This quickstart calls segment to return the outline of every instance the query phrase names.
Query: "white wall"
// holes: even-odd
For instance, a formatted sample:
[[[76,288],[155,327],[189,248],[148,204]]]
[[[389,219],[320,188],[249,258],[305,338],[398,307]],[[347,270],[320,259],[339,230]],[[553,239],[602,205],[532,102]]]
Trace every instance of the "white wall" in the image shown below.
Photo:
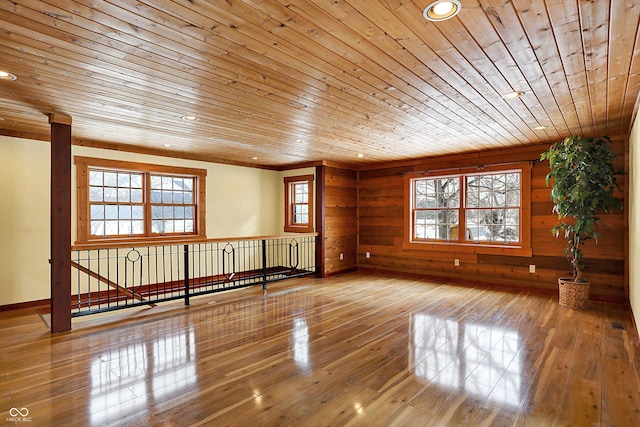
[[[50,254],[50,178],[50,145],[46,142],[0,137],[0,305],[50,298],[49,286],[50,268],[48,261]]]
[[[640,259],[640,119],[637,115],[631,131],[629,142],[629,231],[629,291],[630,303],[633,314],[636,321],[636,328],[640,331],[640,266],[637,261]]]
[[[2,195],[0,207],[0,306],[17,303],[50,298],[49,268],[50,241],[50,146],[48,142],[36,141],[0,136],[0,190]],[[206,221],[207,237],[212,238],[254,236],[283,234],[284,224],[283,176],[310,173],[306,170],[281,172],[212,163],[145,155],[86,147],[72,146],[73,155],[207,169],[207,190]],[[72,244],[76,239],[75,165],[72,174]]]

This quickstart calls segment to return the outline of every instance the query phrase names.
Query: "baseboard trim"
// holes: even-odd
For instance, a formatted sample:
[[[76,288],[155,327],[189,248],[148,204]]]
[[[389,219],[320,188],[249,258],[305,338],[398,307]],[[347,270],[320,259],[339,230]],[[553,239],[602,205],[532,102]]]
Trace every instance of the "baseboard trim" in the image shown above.
[[[50,305],[50,299],[41,299],[43,300],[38,300],[23,302],[4,305],[0,305],[0,312],[16,310],[35,307]]]
[[[474,286],[507,290],[512,291],[521,291],[545,295],[557,295],[557,291],[536,288],[528,286],[526,287],[521,287],[498,283],[456,278],[449,278],[442,276],[436,276],[424,274],[401,272],[390,270],[381,270],[368,268],[358,267],[358,271],[373,274],[388,276],[402,277],[429,280],[439,283],[449,283],[464,286]],[[614,297],[595,294],[591,293],[589,300],[608,302],[619,304],[628,304],[629,300],[622,297]]]
[[[340,275],[345,274],[352,272],[358,271],[358,267],[353,267],[343,270],[326,273],[325,274],[323,277],[326,278]]]

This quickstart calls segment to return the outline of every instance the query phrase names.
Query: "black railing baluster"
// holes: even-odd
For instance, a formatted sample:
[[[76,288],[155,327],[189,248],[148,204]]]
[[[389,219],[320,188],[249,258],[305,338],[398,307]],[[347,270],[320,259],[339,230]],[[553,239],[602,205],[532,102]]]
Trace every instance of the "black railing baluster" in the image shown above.
[[[188,306],[190,305],[189,296],[189,254],[188,245],[184,245],[184,272],[185,270],[184,277],[184,295],[185,305]]]
[[[267,290],[267,260],[266,243],[266,239],[262,239],[262,260],[263,282],[263,290]]]
[[[298,236],[294,238],[283,236],[282,237],[224,241],[220,240],[195,243],[154,244],[123,248],[73,248],[72,265],[78,269],[76,295],[77,306],[73,307],[72,317],[143,305],[153,305],[158,302],[183,299],[188,307],[192,296],[200,295],[261,284],[266,292],[268,283],[315,273],[315,236]]]

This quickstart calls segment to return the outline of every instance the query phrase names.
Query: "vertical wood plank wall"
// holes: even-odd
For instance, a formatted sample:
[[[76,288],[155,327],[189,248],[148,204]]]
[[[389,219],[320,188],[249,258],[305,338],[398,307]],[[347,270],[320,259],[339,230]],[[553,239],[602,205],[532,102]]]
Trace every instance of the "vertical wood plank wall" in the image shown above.
[[[324,234],[325,248],[325,268],[324,272],[325,276],[356,269],[357,265],[357,175],[356,171],[331,167],[326,167],[324,176],[325,202]],[[344,258],[340,261],[340,252]]]
[[[481,283],[553,293],[557,292],[557,277],[570,275],[570,267],[564,255],[565,240],[552,236],[550,230],[556,220],[550,199],[550,192],[545,183],[545,177],[548,172],[548,164],[539,161],[539,155],[547,146],[538,146],[441,157],[413,163],[405,163],[392,167],[359,171],[358,199],[359,233],[358,268],[443,278],[461,282]],[[461,253],[416,250],[403,248],[404,234],[404,186],[403,173],[411,171],[434,170],[456,167],[484,165],[532,160],[531,200],[532,217],[531,232],[533,257],[527,257],[478,254],[471,257]],[[606,219],[614,228],[602,230],[603,238],[596,247],[593,241],[588,242],[584,252],[587,265],[586,276],[592,281],[591,298],[621,301],[626,298],[624,242],[627,231],[623,213],[614,215],[607,215]],[[620,170],[625,170],[625,154],[627,138],[612,138]],[[620,197],[628,197],[624,177],[618,177],[622,190]],[[529,273],[530,264],[536,265],[536,273]],[[459,267],[454,266],[454,258],[459,258],[461,263]],[[365,252],[371,252],[371,259],[365,259]]]

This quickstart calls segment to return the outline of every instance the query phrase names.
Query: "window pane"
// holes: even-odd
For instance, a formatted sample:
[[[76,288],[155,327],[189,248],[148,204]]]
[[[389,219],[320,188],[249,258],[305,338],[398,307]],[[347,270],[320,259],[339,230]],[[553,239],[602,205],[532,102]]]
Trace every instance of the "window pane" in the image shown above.
[[[479,207],[479,195],[477,191],[471,191],[471,190],[467,192],[466,203],[467,208],[474,208]]]
[[[183,203],[186,204],[192,204],[194,203],[193,198],[193,193],[191,192],[185,192],[184,194],[184,198]]]
[[[307,224],[308,222],[308,216],[305,214],[294,214],[294,223],[297,224]]]
[[[104,205],[91,205],[90,210],[90,216],[92,220],[95,219],[104,219],[105,209],[104,210]]]
[[[415,207],[418,208],[424,208],[428,207],[427,202],[427,197],[423,195],[416,195],[415,198]]]
[[[492,193],[488,191],[483,191],[479,192],[479,207],[492,207],[493,205],[492,197]]]
[[[451,229],[458,226],[459,215],[457,210],[424,210],[415,212],[414,223],[414,233],[416,238],[425,239],[431,239],[446,240],[450,238],[451,234]]]
[[[144,207],[139,205],[136,205],[132,206],[132,218],[135,219],[143,219],[144,217]]]
[[[183,206],[176,206],[174,212],[175,219],[176,218],[181,219],[185,218],[184,213],[185,210]]]
[[[118,221],[105,221],[105,235],[117,235],[118,233]]]
[[[130,187],[130,174],[128,173],[120,172],[117,174],[118,186],[119,187]]]
[[[162,189],[165,190],[169,190],[173,189],[173,179],[170,177],[163,176],[162,178],[161,176],[162,182]]]
[[[184,199],[184,193],[182,192],[174,192],[173,197],[173,203],[178,204],[182,204]]]
[[[104,190],[104,201],[107,202],[116,202],[117,200],[117,188],[105,187]]]
[[[515,226],[506,226],[505,229],[505,241],[517,242],[520,240],[519,237],[519,227]]]
[[[153,175],[150,177],[151,185],[151,189],[161,189],[162,187],[162,178],[159,176]]]
[[[104,186],[112,187],[116,187],[117,185],[117,173],[115,172],[104,172]]]
[[[193,219],[194,217],[194,211],[193,207],[189,206],[188,206],[186,207],[185,208],[185,218],[189,219]]]
[[[89,185],[92,186],[103,186],[103,172],[101,171],[93,171],[93,170],[89,172]]]
[[[122,219],[131,219],[131,206],[127,205],[126,206],[120,205],[118,208],[119,214],[119,218]]]
[[[507,190],[511,190],[515,189],[518,190],[521,188],[520,177],[521,174],[518,172],[513,172],[515,173],[510,173],[506,174],[506,188]]]
[[[162,203],[165,204],[171,204],[172,202],[172,192],[170,191],[162,191]]]
[[[162,217],[162,207],[160,206],[152,206],[152,219],[161,219]]]
[[[519,189],[517,190],[511,190],[506,192],[506,206],[520,206],[520,193]]]
[[[184,190],[189,192],[193,191],[193,185],[194,179],[192,178],[184,178]]]
[[[118,206],[116,205],[106,205],[105,208],[105,218],[108,219],[117,219],[118,217]]]
[[[92,201],[103,201],[103,188],[101,187],[90,187],[89,196],[89,200]]]
[[[124,235],[128,235],[132,234],[131,231],[132,227],[131,226],[131,221],[119,221],[119,233],[117,234]]]
[[[134,220],[133,222],[132,220],[132,234],[137,234],[135,235],[144,234],[144,221],[138,221]]]
[[[163,221],[159,220],[153,220],[152,223],[152,233],[163,233],[164,231],[163,225]]]
[[[163,206],[163,218],[168,219],[174,218],[174,215],[173,210],[174,210],[173,206]]]
[[[151,193],[151,202],[154,203],[160,203],[161,201],[161,191],[156,190],[152,190]]]
[[[491,188],[495,191],[504,192],[505,190],[505,174],[497,174],[492,176],[492,184]]]
[[[131,187],[134,188],[142,188],[143,176],[142,174],[131,174]]]
[[[125,203],[131,202],[130,197],[130,190],[127,188],[119,188],[118,191],[118,202]]]
[[[104,235],[105,230],[104,227],[104,221],[93,221],[93,219],[90,223],[90,233],[91,235],[100,236]]]
[[[132,189],[131,192],[131,202],[135,203],[139,203],[143,202],[143,195],[142,190],[136,189]]]

